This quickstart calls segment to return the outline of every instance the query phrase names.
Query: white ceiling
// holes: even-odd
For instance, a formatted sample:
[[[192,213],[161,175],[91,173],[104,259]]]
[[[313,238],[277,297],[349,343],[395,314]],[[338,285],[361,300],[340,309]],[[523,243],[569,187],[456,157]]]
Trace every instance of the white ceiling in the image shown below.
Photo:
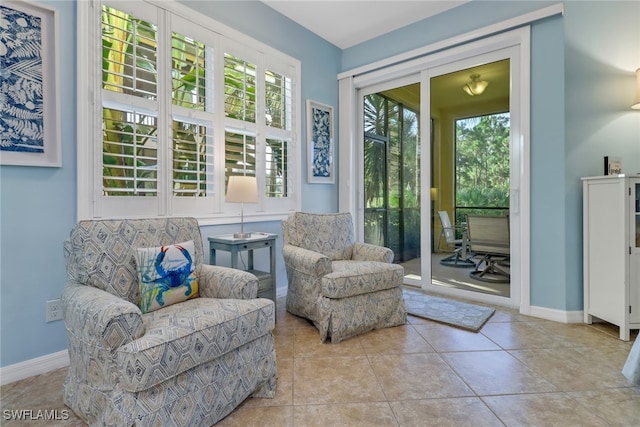
[[[329,0],[261,0],[265,4],[338,47],[344,49],[445,11],[471,0],[442,1],[430,0],[349,0],[345,1]]]
[[[260,0],[265,4],[340,48],[345,49],[418,21],[456,7],[472,0],[439,1],[431,0]],[[431,88],[432,109],[452,109],[458,106],[501,100],[508,103],[509,95],[509,64],[505,60],[449,74],[433,80]],[[386,91],[386,95],[418,111],[420,106],[420,95],[419,84]],[[483,96],[471,97],[462,91],[462,87],[474,73],[479,75],[490,83]]]

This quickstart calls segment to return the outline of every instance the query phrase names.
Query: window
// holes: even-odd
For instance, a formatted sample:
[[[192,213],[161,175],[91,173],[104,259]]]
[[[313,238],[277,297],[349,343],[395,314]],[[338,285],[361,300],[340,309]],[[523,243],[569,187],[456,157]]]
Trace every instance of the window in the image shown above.
[[[455,207],[456,223],[464,222],[467,214],[494,215],[503,215],[509,213],[510,167],[510,113],[504,112],[455,120]]]
[[[238,205],[224,203],[226,181],[233,174],[256,175],[259,187],[259,204],[244,206],[246,213],[263,216],[282,214],[299,208],[299,133],[299,62],[174,2],[131,1],[126,3],[95,0],[78,4],[79,28],[88,37],[79,39],[78,56],[84,61],[79,68],[79,141],[95,141],[78,143],[79,218],[188,215],[223,223],[237,215]]]

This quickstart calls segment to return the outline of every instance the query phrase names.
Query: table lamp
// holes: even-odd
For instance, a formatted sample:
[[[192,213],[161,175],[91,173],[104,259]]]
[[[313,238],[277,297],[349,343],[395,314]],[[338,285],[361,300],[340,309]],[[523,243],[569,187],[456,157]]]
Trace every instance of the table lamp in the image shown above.
[[[247,238],[251,237],[251,233],[244,233],[243,226],[244,221],[243,216],[243,207],[244,203],[258,203],[257,184],[256,176],[244,176],[234,175],[229,177],[226,195],[226,202],[237,203],[241,203],[241,229],[240,233],[234,233],[233,238]]]

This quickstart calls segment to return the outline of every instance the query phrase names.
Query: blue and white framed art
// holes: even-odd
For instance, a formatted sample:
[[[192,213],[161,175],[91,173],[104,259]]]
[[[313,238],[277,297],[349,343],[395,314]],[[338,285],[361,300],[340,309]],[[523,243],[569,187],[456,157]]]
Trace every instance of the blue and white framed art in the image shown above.
[[[0,164],[5,165],[61,167],[61,151],[58,90],[58,69],[56,56],[57,40],[55,10],[41,5],[25,1],[3,0],[0,6],[0,78],[0,112]]]
[[[308,183],[326,183],[331,184],[335,182],[334,151],[333,122],[333,108],[311,100],[307,100],[307,153],[309,161],[307,167]]]

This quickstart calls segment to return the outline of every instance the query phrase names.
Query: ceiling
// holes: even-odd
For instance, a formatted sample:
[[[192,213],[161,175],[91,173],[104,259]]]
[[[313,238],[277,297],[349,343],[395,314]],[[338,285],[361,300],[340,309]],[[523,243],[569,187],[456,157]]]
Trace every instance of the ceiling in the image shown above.
[[[450,110],[476,103],[482,103],[497,102],[508,103],[510,89],[509,84],[509,60],[502,60],[436,77],[431,80],[431,109]],[[420,111],[420,90],[419,83],[405,86],[382,92],[385,95],[407,106],[415,111]],[[461,89],[470,79],[471,74],[479,74],[481,79],[490,83],[481,95],[472,97]]]
[[[441,109],[454,109],[462,105],[469,105],[474,103],[485,104],[498,101],[508,102],[510,94],[510,81],[509,76],[510,64],[510,60],[503,60],[495,62],[488,63],[433,78],[431,82],[431,96],[432,108],[436,106]],[[485,80],[489,83],[484,92],[480,95],[472,97],[463,90],[463,86],[469,82],[472,74],[478,74],[481,80]]]
[[[366,41],[421,20],[438,14],[465,3],[471,0],[444,1],[428,0],[398,0],[394,1],[386,0],[349,0],[345,1],[329,0],[261,0],[265,4],[338,47],[344,49]]]
[[[425,0],[260,0],[265,4],[341,49],[345,49],[461,5],[472,0],[455,0],[447,1]],[[509,62],[502,61],[452,73],[432,79],[431,92],[432,108],[452,109],[462,105],[509,99]],[[386,95],[418,111],[420,103],[420,94],[419,85],[411,85],[385,92]],[[471,97],[461,89],[470,79],[471,74],[480,74],[482,80],[487,80],[490,84],[481,96]]]

